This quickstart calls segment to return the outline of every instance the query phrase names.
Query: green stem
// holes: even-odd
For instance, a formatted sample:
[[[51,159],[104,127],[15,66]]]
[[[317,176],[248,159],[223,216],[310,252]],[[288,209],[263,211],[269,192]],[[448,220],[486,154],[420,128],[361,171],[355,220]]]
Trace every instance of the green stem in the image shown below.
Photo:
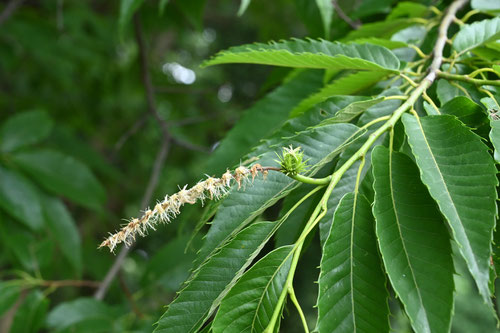
[[[332,175],[322,178],[314,178],[305,176],[298,174],[294,175],[290,175],[289,177],[303,183],[315,185],[326,185],[330,182],[331,176]]]
[[[295,305],[300,317],[304,328],[304,332],[309,333],[307,322],[301,307],[296,297],[293,285],[292,285],[288,288],[288,292],[290,296],[290,298],[294,304]]]
[[[500,86],[500,80],[487,80],[475,79],[470,77],[466,75],[453,74],[445,72],[439,71],[436,72],[437,76],[443,78],[451,80],[461,81],[471,83],[475,85],[487,85]]]

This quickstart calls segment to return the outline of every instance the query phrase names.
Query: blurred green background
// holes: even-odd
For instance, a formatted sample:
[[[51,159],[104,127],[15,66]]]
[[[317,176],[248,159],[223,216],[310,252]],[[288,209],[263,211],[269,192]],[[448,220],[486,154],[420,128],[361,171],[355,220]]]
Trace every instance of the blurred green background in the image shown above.
[[[280,83],[288,72],[283,69],[249,65],[230,65],[200,69],[201,62],[220,50],[236,45],[297,37],[325,37],[316,1],[294,0],[253,1],[243,16],[238,16],[240,1],[171,0],[147,1],[128,0],[116,1],[13,0],[1,2],[0,8],[0,332],[149,332],[188,274],[202,236],[198,236],[185,248],[204,211],[200,206],[184,207],[183,212],[174,222],[138,240],[107,289],[96,298],[95,293],[118,256],[97,248],[98,244],[128,218],[140,215],[141,201],[151,204],[186,184],[194,184],[205,175],[219,172],[211,152],[245,110]],[[488,309],[484,309],[465,270],[457,267],[457,301],[453,332],[488,332],[495,329]],[[304,254],[310,258],[297,277],[299,297],[303,299],[308,319],[315,322],[316,286],[310,282],[317,280],[320,249],[312,247]],[[339,5],[354,19],[368,22],[382,19],[396,1],[339,1]],[[398,332],[410,331],[409,326],[397,300],[393,300],[393,329]],[[351,28],[334,14],[331,40],[343,35]],[[291,310],[284,332],[295,332],[299,320]],[[251,147],[240,147],[243,156]],[[232,159],[227,167],[239,162]]]

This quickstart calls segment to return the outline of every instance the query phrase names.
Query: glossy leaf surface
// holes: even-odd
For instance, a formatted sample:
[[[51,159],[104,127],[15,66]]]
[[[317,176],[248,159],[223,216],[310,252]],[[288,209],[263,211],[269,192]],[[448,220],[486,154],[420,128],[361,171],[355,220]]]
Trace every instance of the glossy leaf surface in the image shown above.
[[[453,237],[460,247],[460,251],[467,263],[468,267],[478,286],[479,290],[485,301],[489,303],[489,263],[491,252],[491,244],[493,228],[495,224],[497,194],[496,189],[497,182],[496,175],[496,168],[485,144],[456,118],[448,115],[430,116],[418,119],[413,116],[405,114],[403,120],[408,139],[420,171],[422,181],[429,189],[430,194],[438,204],[442,213],[446,218],[453,232]]]

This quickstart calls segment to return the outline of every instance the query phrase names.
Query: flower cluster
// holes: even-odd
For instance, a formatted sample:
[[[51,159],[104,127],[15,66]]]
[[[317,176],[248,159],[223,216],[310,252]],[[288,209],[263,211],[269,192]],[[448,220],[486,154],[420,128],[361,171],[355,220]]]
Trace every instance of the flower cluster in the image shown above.
[[[186,185],[176,193],[170,196],[166,195],[163,201],[158,202],[153,209],[147,209],[140,218],[134,218],[119,231],[111,235],[100,244],[99,248],[104,247],[109,247],[112,252],[118,244],[123,242],[128,246],[134,241],[137,234],[145,236],[149,228],[155,230],[155,225],[159,223],[168,223],[180,213],[180,208],[185,204],[195,204],[198,200],[202,202],[206,199],[217,200],[228,193],[232,181],[236,182],[239,190],[251,175],[253,181],[259,172],[265,177],[268,173],[267,168],[263,168],[260,164],[255,164],[249,169],[243,166],[237,167],[233,174],[228,170],[219,178],[209,177],[188,189]]]

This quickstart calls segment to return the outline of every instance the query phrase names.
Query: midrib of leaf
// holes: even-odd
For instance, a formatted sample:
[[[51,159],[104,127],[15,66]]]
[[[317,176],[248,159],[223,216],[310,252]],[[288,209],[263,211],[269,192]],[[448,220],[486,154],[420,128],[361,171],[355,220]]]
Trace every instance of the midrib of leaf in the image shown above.
[[[294,252],[295,251],[291,250],[284,259],[281,263],[276,269],[267,283],[260,297],[259,296],[259,301],[256,308],[251,325],[251,331],[252,333],[255,327],[255,320],[256,320],[258,316],[257,315],[258,313],[263,300],[264,296],[269,288],[269,285],[273,282],[276,275],[280,270],[283,265],[287,262],[290,257]],[[286,288],[286,284],[285,282],[284,288]]]
[[[350,247],[350,284],[351,294],[350,292],[351,304],[354,332],[357,332],[356,319],[355,305],[354,298],[354,283],[353,279],[354,273],[354,252],[353,254],[354,246],[354,233],[355,219],[357,207],[357,202],[359,191],[356,190],[354,193],[353,207],[353,211],[351,217]]]
[[[392,159],[393,153],[392,155],[392,148],[389,152],[389,172],[390,176],[389,180],[389,184],[391,191],[391,200],[395,214],[395,217],[399,235],[401,240],[404,240],[404,238],[401,229],[401,225],[399,217],[400,215],[398,208],[395,201],[395,195],[393,183],[393,172]],[[406,242],[402,241],[402,247],[404,251],[406,261],[411,272],[413,282],[416,288],[421,308],[425,309],[425,308],[419,286],[415,278],[414,268],[412,266],[410,262],[408,252],[406,248]],[[425,322],[427,330],[430,331],[427,312],[424,310],[425,316]],[[407,305],[403,303],[406,306]]]
[[[456,205],[450,193],[441,171],[438,165],[431,148],[429,144],[423,128],[419,117],[415,117],[425,142],[425,147],[429,152],[432,159],[433,164],[439,175],[439,180],[440,178],[441,183],[446,190],[445,193],[446,195],[453,204],[452,207],[456,220],[460,221],[459,225],[461,232],[467,240],[466,246],[468,251],[475,257],[475,255],[471,248],[469,239],[466,232],[459,214],[457,210]],[[479,273],[480,270],[476,263],[475,259],[472,263],[474,267]],[[451,228],[453,233],[455,234],[455,229]],[[464,258],[468,263],[469,261],[464,255]]]

